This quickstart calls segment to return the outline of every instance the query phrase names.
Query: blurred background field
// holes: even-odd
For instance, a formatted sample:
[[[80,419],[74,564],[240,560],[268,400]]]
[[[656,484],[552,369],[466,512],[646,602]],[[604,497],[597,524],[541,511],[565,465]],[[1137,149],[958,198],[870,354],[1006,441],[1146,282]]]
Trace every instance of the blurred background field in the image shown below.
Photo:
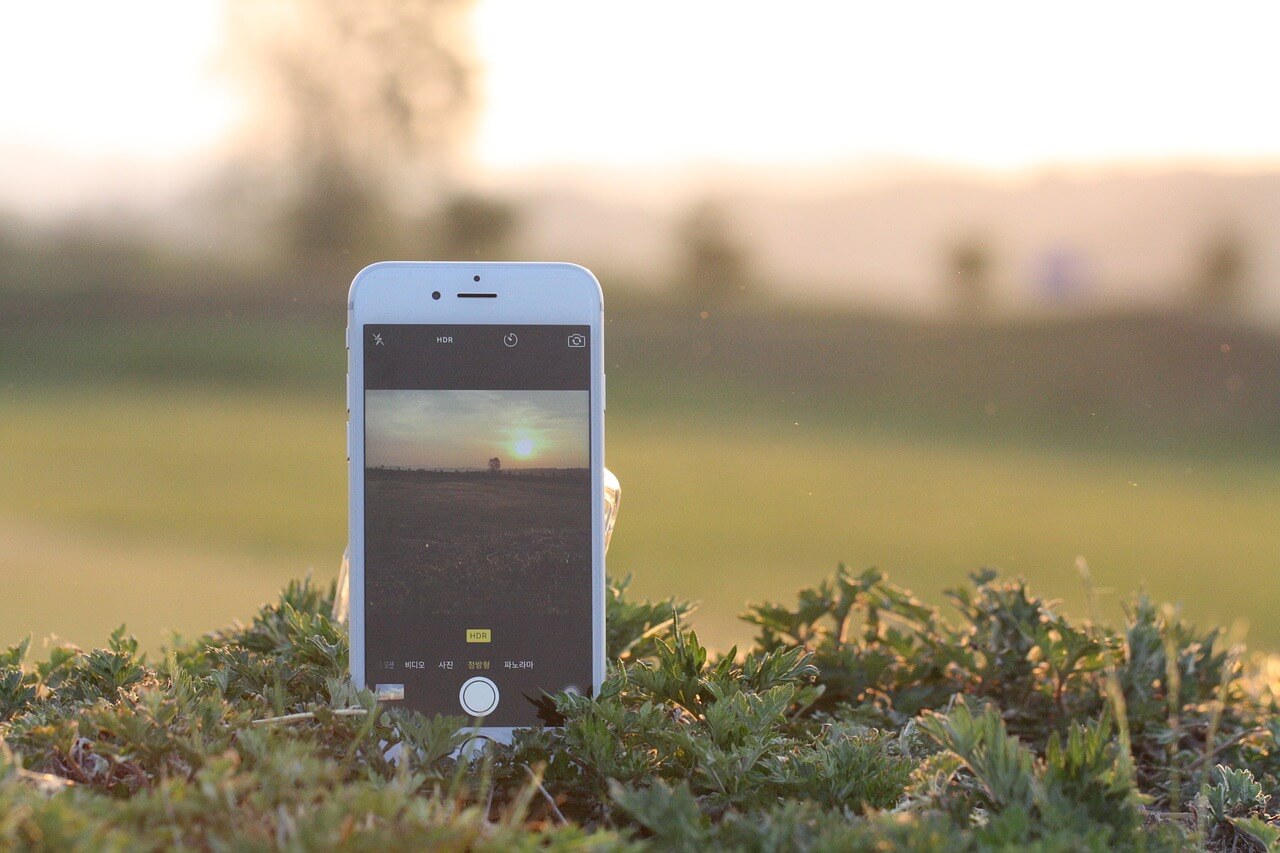
[[[959,12],[932,4],[876,17],[832,6],[814,18],[757,21],[723,6],[691,14],[681,34],[641,21],[633,34],[591,4],[553,3],[535,17],[520,3],[207,2],[179,11],[159,3],[106,12],[84,3],[77,22],[134,47],[102,58],[101,80],[89,79],[97,42],[73,28],[71,61],[18,98],[0,127],[0,642],[31,633],[89,643],[124,621],[150,646],[245,616],[292,575],[335,576],[345,537],[343,298],[352,273],[376,258],[551,258],[589,264],[606,291],[607,457],[625,495],[609,568],[645,596],[701,599],[695,627],[722,648],[746,636],[733,618],[747,600],[786,597],[840,562],[879,566],[930,600],[982,565],[1021,575],[1082,613],[1076,556],[1087,557],[1110,615],[1139,586],[1206,621],[1249,620],[1254,644],[1280,646],[1280,584],[1280,129],[1242,108],[1265,100],[1249,41],[1275,11],[1241,5],[1256,26],[1230,26],[1234,49],[1193,82],[1168,44],[1142,43],[1148,73],[1136,79],[1115,39],[1152,19],[1083,7],[1039,57],[1024,52],[1029,13],[1001,4],[968,11],[953,23],[973,35],[959,47],[929,39],[909,53],[935,75],[869,84],[861,66],[886,57],[809,59],[760,71],[743,45],[774,27],[797,39],[903,32],[912,14],[942,23]],[[48,46],[58,28],[48,12],[6,10],[6,30]],[[990,66],[963,61],[972,51],[1018,61],[1041,95],[1029,102]],[[645,33],[690,49],[662,70],[636,71]],[[1176,46],[1219,26],[1163,9],[1158,17]],[[1069,76],[1054,61],[1093,46],[1099,66]],[[965,84],[969,119],[944,124]],[[1141,91],[1150,111],[1132,117],[1121,108]],[[728,19],[739,39],[710,39]],[[0,59],[7,80],[24,59]]]

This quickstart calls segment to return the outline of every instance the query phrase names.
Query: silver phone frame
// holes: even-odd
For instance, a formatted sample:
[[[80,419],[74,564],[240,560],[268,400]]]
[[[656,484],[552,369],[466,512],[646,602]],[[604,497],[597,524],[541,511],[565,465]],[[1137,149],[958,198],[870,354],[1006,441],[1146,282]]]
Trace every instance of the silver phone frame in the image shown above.
[[[347,351],[347,428],[350,594],[350,672],[356,686],[365,686],[364,512],[364,426],[363,327],[368,324],[504,324],[588,325],[590,329],[590,455],[592,494],[592,689],[599,690],[605,676],[605,604],[606,582],[603,525],[604,420],[603,293],[592,272],[577,264],[530,262],[422,262],[388,261],[370,265],[355,275],[349,290],[346,337]],[[485,727],[482,723],[466,729],[498,742],[509,742],[516,727]],[[459,299],[458,292],[497,293],[494,299]],[[439,300],[431,298],[434,291],[442,293]]]

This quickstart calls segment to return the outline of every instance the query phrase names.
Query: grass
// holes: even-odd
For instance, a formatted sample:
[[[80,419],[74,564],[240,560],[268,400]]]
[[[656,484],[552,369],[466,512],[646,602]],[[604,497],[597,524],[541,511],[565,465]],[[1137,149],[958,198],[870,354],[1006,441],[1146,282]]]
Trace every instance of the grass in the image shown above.
[[[323,577],[334,575],[345,541],[342,401],[313,394],[283,395],[251,390],[221,391],[114,384],[7,392],[0,431],[0,582],[9,593],[0,597],[0,625],[11,634],[55,635],[79,643],[126,621],[152,649],[173,629],[192,634],[256,606],[290,577],[312,568]]]
[[[1029,578],[1080,613],[1084,604],[1074,566],[1076,555],[1086,555],[1103,585],[1123,589],[1145,586],[1159,596],[1183,602],[1197,617],[1229,619],[1243,614],[1255,623],[1254,641],[1274,645],[1280,638],[1269,617],[1280,600],[1272,585],[1255,582],[1273,569],[1280,554],[1280,530],[1271,520],[1280,509],[1280,463],[1259,459],[1216,460],[999,445],[875,434],[824,426],[674,423],[612,419],[609,459],[623,482],[623,508],[609,563],[615,572],[636,570],[636,590],[646,595],[676,594],[703,600],[698,625],[719,642],[742,639],[731,621],[740,600],[773,597],[790,584],[814,580],[824,564],[881,565],[915,589],[930,589],[976,565],[993,565]]]
[[[1280,603],[1280,589],[1266,581],[1280,556],[1280,460],[1264,454],[1198,457],[1190,453],[1086,450],[966,437],[928,437],[807,417],[797,404],[784,417],[735,409],[660,407],[612,382],[607,441],[609,463],[623,482],[622,512],[608,563],[614,575],[634,574],[637,594],[701,599],[694,622],[708,642],[721,648],[746,636],[734,617],[746,600],[775,598],[828,572],[836,561],[883,566],[912,589],[938,590],[975,566],[992,564],[1030,579],[1077,614],[1083,612],[1074,558],[1086,555],[1101,586],[1128,590],[1142,585],[1202,620],[1250,619],[1254,646],[1280,647],[1280,627],[1269,618]],[[312,567],[321,579],[333,576],[346,538],[341,389],[287,391],[228,385],[134,384],[117,382],[6,390],[0,432],[0,565],[0,625],[8,636],[55,634],[83,644],[126,621],[148,648],[156,648],[170,627],[192,635],[254,607],[288,578]]]
[[[6,456],[0,509],[5,515],[36,522],[61,523],[143,539],[179,541],[199,549],[227,548],[256,554],[318,557],[332,552],[345,538],[339,495],[345,487],[342,395],[295,394],[239,389],[232,391],[169,386],[149,387],[112,384],[105,387],[58,388],[8,394],[0,441]]]

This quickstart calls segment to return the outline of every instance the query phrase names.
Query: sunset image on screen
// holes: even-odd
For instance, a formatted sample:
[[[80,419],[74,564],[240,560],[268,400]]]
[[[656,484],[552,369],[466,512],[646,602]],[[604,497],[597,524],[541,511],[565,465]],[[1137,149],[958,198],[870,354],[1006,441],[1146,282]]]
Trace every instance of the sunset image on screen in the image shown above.
[[[589,392],[582,390],[527,391],[373,390],[366,392],[365,494],[370,522],[366,532],[366,580],[370,605],[389,625],[414,626],[427,613],[438,619],[472,612],[487,615],[518,612],[533,623],[549,614],[588,613],[591,533]]]
[[[584,468],[588,467],[588,391],[520,391],[375,390],[366,393],[366,467],[377,468],[464,472],[496,468],[503,471]]]

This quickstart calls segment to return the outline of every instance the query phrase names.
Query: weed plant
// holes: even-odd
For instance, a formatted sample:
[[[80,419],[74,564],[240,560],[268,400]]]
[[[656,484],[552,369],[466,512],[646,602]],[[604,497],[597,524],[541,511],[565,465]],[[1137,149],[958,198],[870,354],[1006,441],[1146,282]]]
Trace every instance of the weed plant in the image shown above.
[[[1264,850],[1280,844],[1280,719],[1275,712],[1280,683],[1273,658],[1249,659],[1225,631],[1196,629],[1171,609],[1136,598],[1120,631],[1066,618],[1022,583],[984,572],[950,594],[954,615],[924,605],[874,570],[857,573],[841,568],[831,580],[800,592],[795,604],[755,604],[742,615],[759,630],[753,647],[715,655],[683,626],[689,604],[629,601],[622,582],[611,586],[608,613],[609,674],[594,698],[560,693],[545,700],[564,726],[528,731],[469,760],[453,758],[470,721],[405,712],[349,684],[347,633],[329,617],[333,594],[308,581],[292,583],[249,623],[174,645],[161,660],[148,661],[122,627],[98,650],[56,646],[44,661],[29,661],[26,640],[0,655],[0,847],[76,849],[520,849],[1103,850],[1148,849]]]

